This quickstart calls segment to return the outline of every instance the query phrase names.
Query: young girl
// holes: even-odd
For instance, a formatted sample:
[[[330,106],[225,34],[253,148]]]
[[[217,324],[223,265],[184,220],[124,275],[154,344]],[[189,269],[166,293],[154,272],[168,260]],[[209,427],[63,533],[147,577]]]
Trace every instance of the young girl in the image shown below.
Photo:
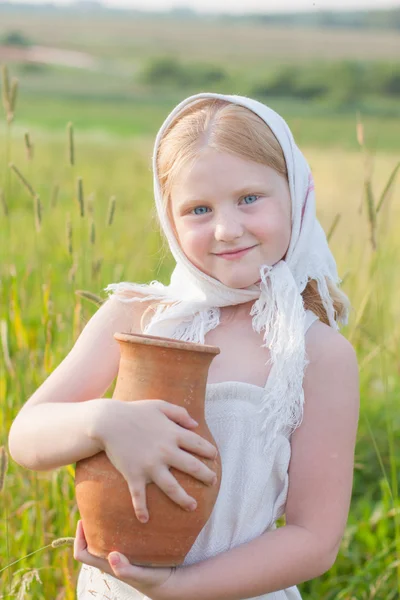
[[[153,159],[155,200],[159,220],[176,263],[169,286],[154,281],[147,285],[123,282],[109,285],[105,291],[114,292],[89,321],[69,355],[27,402],[12,425],[9,444],[13,458],[26,467],[39,470],[59,467],[104,450],[128,482],[137,518],[144,522],[151,517],[146,508],[146,483],[153,481],[182,508],[191,509],[192,500],[168,471],[172,465],[211,485],[214,473],[185,450],[212,458],[216,449],[197,434],[188,412],[158,398],[123,404],[101,397],[118,373],[119,347],[112,334],[117,331],[135,331],[218,346],[221,351],[210,366],[205,407],[206,419],[221,456],[223,475],[219,494],[211,515],[180,568],[138,568],[114,551],[105,561],[88,554],[82,523],[78,523],[73,557],[83,563],[77,589],[78,599],[225,600],[293,600],[302,598],[296,585],[327,572],[336,559],[347,520],[352,490],[353,463],[359,411],[357,358],[351,345],[338,331],[338,324],[348,322],[349,300],[337,287],[340,281],[326,237],[316,217],[313,181],[309,167],[284,120],[268,106],[246,97],[203,93],[188,97],[170,113],[156,137]],[[277,528],[275,521],[285,513],[285,526]]]

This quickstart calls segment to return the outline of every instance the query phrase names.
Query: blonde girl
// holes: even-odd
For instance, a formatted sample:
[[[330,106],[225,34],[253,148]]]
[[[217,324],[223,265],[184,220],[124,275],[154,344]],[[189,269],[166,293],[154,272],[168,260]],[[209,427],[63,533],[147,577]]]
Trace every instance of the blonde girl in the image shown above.
[[[155,203],[160,224],[176,263],[169,285],[122,282],[106,286],[110,296],[92,317],[67,357],[25,404],[12,425],[9,441],[11,455],[20,464],[35,471],[57,468],[104,450],[128,482],[136,517],[144,523],[151,518],[146,506],[146,484],[152,481],[185,510],[197,510],[189,496],[168,470],[172,465],[211,485],[215,474],[188,451],[212,458],[217,449],[199,436],[187,410],[157,398],[128,404],[102,397],[118,373],[119,349],[112,335],[117,331],[141,332],[219,346],[221,351],[210,366],[204,414],[221,456],[223,475],[219,494],[211,516],[180,567],[152,569],[133,566],[116,550],[104,561],[88,554],[82,523],[78,523],[73,557],[82,563],[77,590],[78,600],[95,598],[169,600],[300,600],[298,584],[326,573],[336,561],[351,502],[354,454],[359,412],[358,369],[354,348],[337,330],[348,319],[350,302],[339,288],[340,280],[324,233],[316,217],[313,177],[305,158],[296,145],[288,125],[273,109],[251,98],[203,92],[182,101],[167,118],[156,136],[153,158]],[[284,514],[285,525],[277,528],[276,521]]]

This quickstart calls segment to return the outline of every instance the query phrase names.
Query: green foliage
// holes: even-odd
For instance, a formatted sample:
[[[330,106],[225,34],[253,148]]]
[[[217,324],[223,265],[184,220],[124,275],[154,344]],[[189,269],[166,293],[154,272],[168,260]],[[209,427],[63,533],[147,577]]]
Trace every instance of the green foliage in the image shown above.
[[[162,251],[160,234],[154,220],[150,160],[156,127],[178,98],[159,95],[149,107],[151,95],[134,104],[89,104],[84,113],[81,104],[58,96],[46,103],[40,97],[22,95],[15,119],[0,127],[0,330],[0,401],[1,429],[0,446],[6,447],[9,428],[21,406],[66,356],[80,332],[105,297],[104,286],[115,281],[147,282],[157,278],[167,283],[173,263],[170,255]],[[331,245],[338,262],[339,273],[347,273],[344,290],[350,297],[355,311],[343,333],[356,348],[360,366],[361,409],[355,456],[353,496],[343,540],[334,566],[322,576],[298,585],[304,600],[397,600],[400,592],[400,507],[398,491],[400,418],[398,408],[400,385],[398,351],[400,335],[398,301],[400,240],[397,234],[400,221],[398,198],[398,150],[376,155],[376,165],[369,162],[363,139],[382,130],[381,120],[369,120],[365,132],[358,128],[362,155],[343,150],[346,131],[355,137],[354,117],[290,118],[292,129],[314,171],[318,195],[317,208],[326,231],[339,210],[343,216],[333,234]],[[72,465],[41,474],[26,470],[10,459],[1,495],[0,544],[0,597],[9,600],[27,584],[24,595],[25,600],[54,599],[74,600],[76,576],[81,565],[73,560],[71,548],[51,548],[54,538],[74,536],[78,516],[74,493],[74,472]],[[50,116],[62,125],[62,132],[33,128],[27,137],[24,128],[18,128],[20,110],[26,111],[29,104],[30,118],[41,124]],[[86,135],[82,129],[90,118],[92,127],[102,125],[114,132],[117,118],[121,129],[134,122],[126,138],[112,136],[102,131]],[[41,198],[43,209],[38,229],[30,189]],[[276,108],[298,115],[302,105],[278,102]],[[72,113],[80,122],[66,128]],[[393,143],[399,143],[392,121],[387,125],[394,130]],[[27,153],[27,138],[36,151]],[[8,165],[15,164],[22,177]]]
[[[352,107],[366,98],[379,95],[383,97],[400,97],[400,65],[389,63],[365,63],[358,61],[343,60],[345,61],[324,63],[320,62],[308,63],[302,65],[292,64],[277,67],[261,80],[253,85],[251,93],[265,97],[290,97],[305,100],[318,100],[323,99],[331,103],[332,107],[340,105]]]
[[[16,30],[12,30],[4,33],[0,38],[0,44],[11,46],[22,47],[28,47],[32,45],[31,41],[25,34],[20,31]]]
[[[164,56],[150,59],[138,76],[138,81],[153,86],[187,87],[194,86],[211,86],[225,82],[226,74],[223,68],[215,65],[197,62],[193,62],[186,64],[181,63],[178,59],[172,56]]]

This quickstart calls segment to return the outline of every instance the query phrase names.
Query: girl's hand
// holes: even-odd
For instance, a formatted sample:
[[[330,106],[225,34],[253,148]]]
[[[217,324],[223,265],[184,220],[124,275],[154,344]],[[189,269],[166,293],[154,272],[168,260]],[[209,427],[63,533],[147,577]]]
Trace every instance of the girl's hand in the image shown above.
[[[173,586],[176,579],[176,568],[165,568],[161,567],[153,568],[136,566],[129,563],[128,559],[122,554],[115,552],[110,553],[107,560],[95,557],[87,551],[87,544],[81,519],[77,525],[76,535],[74,545],[74,558],[78,561],[97,568],[104,572],[109,574],[129,585],[140,592],[148,596],[153,600],[170,600],[174,597]],[[119,556],[120,558],[119,562],[113,564],[112,559]]]
[[[139,521],[146,522],[149,517],[147,506],[146,485],[152,481],[172,500],[184,509],[189,510],[195,501],[178,482],[170,470],[171,466],[207,484],[212,485],[216,473],[202,461],[201,457],[214,459],[217,451],[215,446],[192,430],[196,426],[186,409],[163,400],[140,400],[132,402],[124,402],[113,399],[103,405],[93,426],[92,437],[98,441],[100,450],[105,451],[108,458],[117,470],[121,473],[128,485],[135,513]]]

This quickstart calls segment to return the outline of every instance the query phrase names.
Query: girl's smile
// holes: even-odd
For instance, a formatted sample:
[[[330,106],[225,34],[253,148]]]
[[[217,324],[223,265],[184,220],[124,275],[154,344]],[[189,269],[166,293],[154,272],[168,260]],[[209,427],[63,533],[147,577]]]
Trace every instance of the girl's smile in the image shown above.
[[[254,246],[246,248],[240,249],[242,250],[228,252],[224,253],[218,253],[215,255],[221,258],[228,260],[233,260],[238,259],[245,255],[246,254],[251,250],[257,246],[255,244]]]

